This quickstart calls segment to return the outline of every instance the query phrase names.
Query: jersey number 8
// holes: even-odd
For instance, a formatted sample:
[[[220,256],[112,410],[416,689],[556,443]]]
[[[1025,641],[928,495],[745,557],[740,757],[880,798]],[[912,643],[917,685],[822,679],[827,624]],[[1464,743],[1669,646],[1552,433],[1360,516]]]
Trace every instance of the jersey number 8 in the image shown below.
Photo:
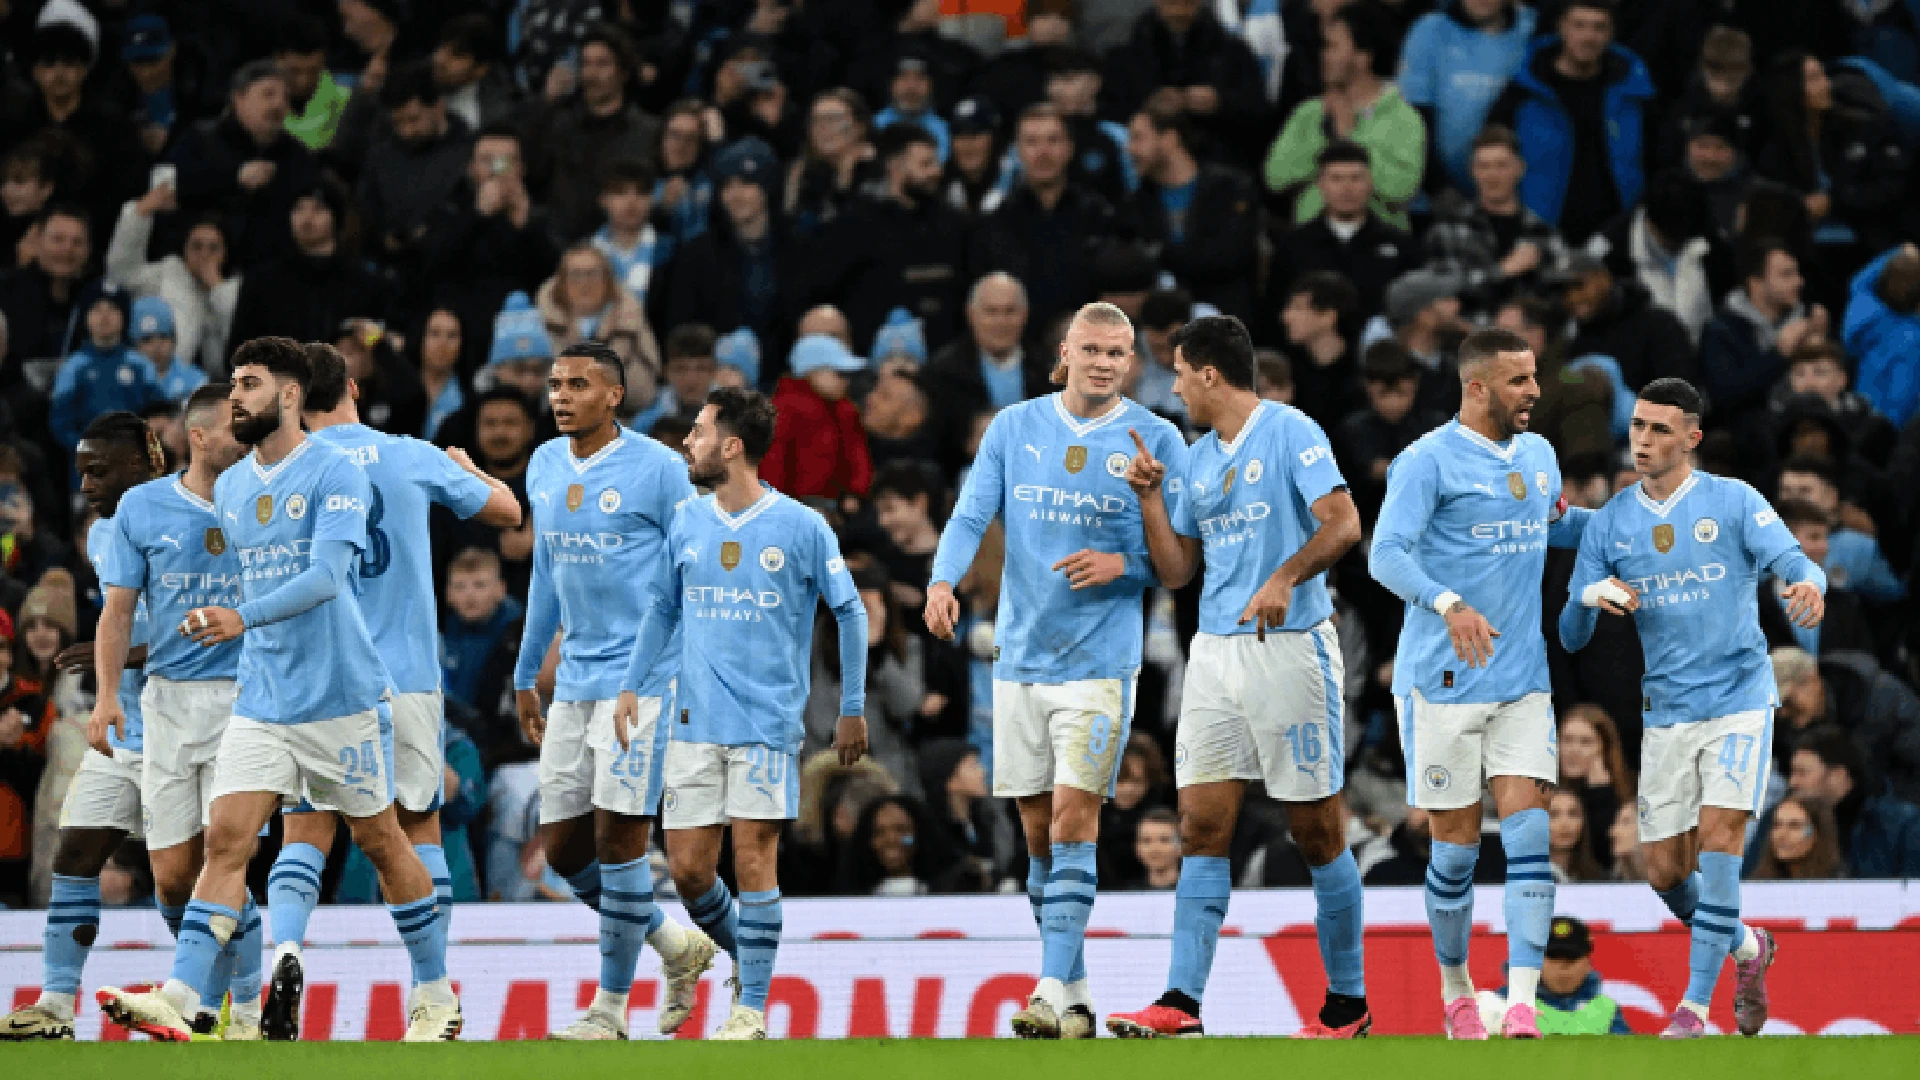
[[[373,495],[367,523],[368,546],[360,564],[360,577],[365,578],[376,578],[382,576],[391,565],[392,553],[390,541],[386,533],[379,527],[384,517],[384,501],[379,487],[371,485]]]

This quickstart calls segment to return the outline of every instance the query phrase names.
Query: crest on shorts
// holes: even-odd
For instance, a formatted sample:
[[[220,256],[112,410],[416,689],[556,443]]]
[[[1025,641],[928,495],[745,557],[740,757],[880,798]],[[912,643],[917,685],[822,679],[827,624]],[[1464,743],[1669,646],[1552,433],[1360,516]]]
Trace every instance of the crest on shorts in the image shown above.
[[[1130,460],[1126,454],[1116,451],[1108,456],[1105,463],[1106,471],[1115,478],[1124,478],[1130,464]]]
[[[256,501],[255,517],[259,524],[266,525],[271,521],[273,514],[273,497],[269,494],[261,494]]]
[[[1546,470],[1536,471],[1535,478],[1536,487],[1543,498],[1549,494],[1549,479]]]
[[[785,562],[784,552],[778,546],[768,546],[759,553],[759,564],[762,569],[770,573],[776,573],[783,569]]]
[[[1527,490],[1524,478],[1520,472],[1510,472],[1507,477],[1509,490],[1516,500],[1525,500]]]
[[[1074,445],[1067,448],[1064,461],[1065,467],[1070,474],[1078,474],[1086,465],[1088,458],[1088,449],[1084,446]]]
[[[568,487],[566,494],[566,507],[571,512],[577,512],[584,503],[584,486],[580,484],[573,484]]]
[[[1245,482],[1249,484],[1257,483],[1263,474],[1263,465],[1261,460],[1256,458],[1249,462],[1245,471]]]
[[[1442,766],[1432,765],[1424,769],[1423,778],[1428,789],[1432,791],[1443,791],[1450,785],[1450,772]]]
[[[205,530],[204,537],[204,546],[207,553],[216,556],[223,554],[226,550],[226,543],[223,532],[218,527],[210,527]]]
[[[732,571],[739,565],[741,557],[741,545],[735,541],[724,541],[721,548],[720,560],[724,570]]]
[[[667,811],[671,812],[677,808],[677,792],[672,789],[667,789],[662,796],[663,808]]]
[[[1675,530],[1671,524],[1663,523],[1654,527],[1652,531],[1652,537],[1655,548],[1658,552],[1663,554],[1671,551],[1675,542]]]
[[[601,511],[607,514],[611,514],[617,511],[621,504],[621,495],[616,489],[609,487],[600,494],[598,504]]]
[[[288,517],[293,520],[300,520],[305,516],[307,505],[305,497],[296,492],[287,499],[285,506]]]
[[[1649,798],[1643,795],[1638,798],[1637,803],[1637,812],[1639,820],[1643,824],[1649,823],[1651,818]]]
[[[1713,518],[1701,518],[1694,524],[1693,533],[1695,540],[1700,543],[1713,543],[1718,537],[1718,524]]]
[[[1230,495],[1237,473],[1237,467],[1230,467],[1225,476],[1222,485],[1222,496]]]

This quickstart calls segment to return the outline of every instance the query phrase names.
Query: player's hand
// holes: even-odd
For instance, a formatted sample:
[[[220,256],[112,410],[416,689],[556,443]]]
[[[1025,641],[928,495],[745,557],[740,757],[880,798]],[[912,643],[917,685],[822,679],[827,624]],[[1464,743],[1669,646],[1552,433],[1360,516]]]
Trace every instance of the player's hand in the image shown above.
[[[1781,594],[1788,602],[1787,617],[1802,629],[1812,629],[1820,624],[1824,616],[1824,597],[1816,586],[1809,582],[1801,582],[1786,587]]]
[[[834,748],[843,767],[850,767],[866,754],[868,747],[868,728],[863,716],[843,716],[839,718],[835,731]]]
[[[1139,497],[1144,498],[1160,488],[1166,473],[1166,466],[1154,457],[1136,430],[1129,428],[1129,434],[1138,450],[1130,463],[1125,477],[1126,481]]]
[[[639,703],[637,694],[630,691],[621,691],[616,700],[613,716],[614,731],[617,743],[623,751],[629,749],[630,741],[630,731],[637,721]]]
[[[1084,549],[1055,563],[1051,569],[1067,574],[1073,590],[1101,587],[1118,579],[1125,571],[1125,557],[1119,554]]]
[[[1444,618],[1457,657],[1472,667],[1484,667],[1489,663],[1494,653],[1492,639],[1500,636],[1499,632],[1493,629],[1483,616],[1463,601],[1454,605]]]
[[[516,695],[516,707],[524,736],[531,745],[538,747],[542,744],[546,724],[539,695],[536,690],[517,690]]]
[[[238,611],[222,607],[204,607],[191,610],[183,620],[180,629],[181,633],[203,646],[213,646],[239,638],[246,630]]]
[[[956,624],[960,614],[959,602],[953,593],[951,583],[935,582],[928,587],[923,617],[929,632],[942,641],[953,641]]]
[[[94,665],[94,642],[88,641],[73,644],[62,650],[56,655],[55,665],[60,671],[68,673],[83,673],[92,670]]]
[[[1255,623],[1257,640],[1264,642],[1267,629],[1279,629],[1285,623],[1290,606],[1293,584],[1276,575],[1269,578],[1256,593],[1246,606],[1238,621],[1238,625],[1244,625],[1251,621]]]
[[[86,729],[87,741],[92,748],[105,755],[112,756],[112,751],[108,734],[110,730],[117,737],[125,737],[126,717],[112,688],[106,688],[96,701]]]
[[[1629,594],[1625,602],[1618,602],[1603,596],[1598,598],[1599,610],[1611,614],[1625,616],[1637,611],[1640,601],[1637,593],[1632,586],[1616,577],[1611,577],[1608,582]]]

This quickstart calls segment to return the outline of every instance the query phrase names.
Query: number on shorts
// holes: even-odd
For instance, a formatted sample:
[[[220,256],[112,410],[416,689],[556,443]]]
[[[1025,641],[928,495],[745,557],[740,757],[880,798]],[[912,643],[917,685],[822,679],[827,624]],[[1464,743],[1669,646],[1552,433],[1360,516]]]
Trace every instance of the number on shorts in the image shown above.
[[[746,782],[750,785],[777,786],[783,784],[787,763],[785,755],[763,746],[750,746],[747,754],[748,768]]]
[[[1307,768],[1315,765],[1322,759],[1323,747],[1318,725],[1312,724],[1298,724],[1287,728],[1283,734],[1289,745],[1290,751],[1296,768]]]
[[[646,775],[647,756],[646,751],[639,743],[634,742],[626,749],[618,752],[610,765],[610,775],[617,777],[624,775],[638,780]]]
[[[343,783],[350,785],[361,783],[365,780],[377,779],[380,775],[381,756],[371,740],[365,740],[356,748],[349,745],[340,749],[338,756],[344,770]]]
[[[1740,775],[1745,773],[1748,767],[1748,762],[1757,740],[1754,735],[1728,734],[1722,741],[1718,762],[1729,775]]]

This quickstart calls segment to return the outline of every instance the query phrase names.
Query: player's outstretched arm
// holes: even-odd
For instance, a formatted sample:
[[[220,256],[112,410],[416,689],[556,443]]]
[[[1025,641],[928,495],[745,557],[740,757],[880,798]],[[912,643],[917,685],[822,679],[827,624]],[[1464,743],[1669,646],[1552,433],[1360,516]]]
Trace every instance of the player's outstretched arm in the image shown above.
[[[1170,589],[1179,589],[1191,581],[1203,557],[1203,550],[1198,539],[1181,535],[1175,528],[1163,492],[1163,485],[1168,473],[1167,464],[1157,459],[1136,430],[1129,428],[1129,434],[1136,446],[1136,453],[1128,468],[1126,480],[1139,499],[1146,541],[1154,573],[1162,585]]]

